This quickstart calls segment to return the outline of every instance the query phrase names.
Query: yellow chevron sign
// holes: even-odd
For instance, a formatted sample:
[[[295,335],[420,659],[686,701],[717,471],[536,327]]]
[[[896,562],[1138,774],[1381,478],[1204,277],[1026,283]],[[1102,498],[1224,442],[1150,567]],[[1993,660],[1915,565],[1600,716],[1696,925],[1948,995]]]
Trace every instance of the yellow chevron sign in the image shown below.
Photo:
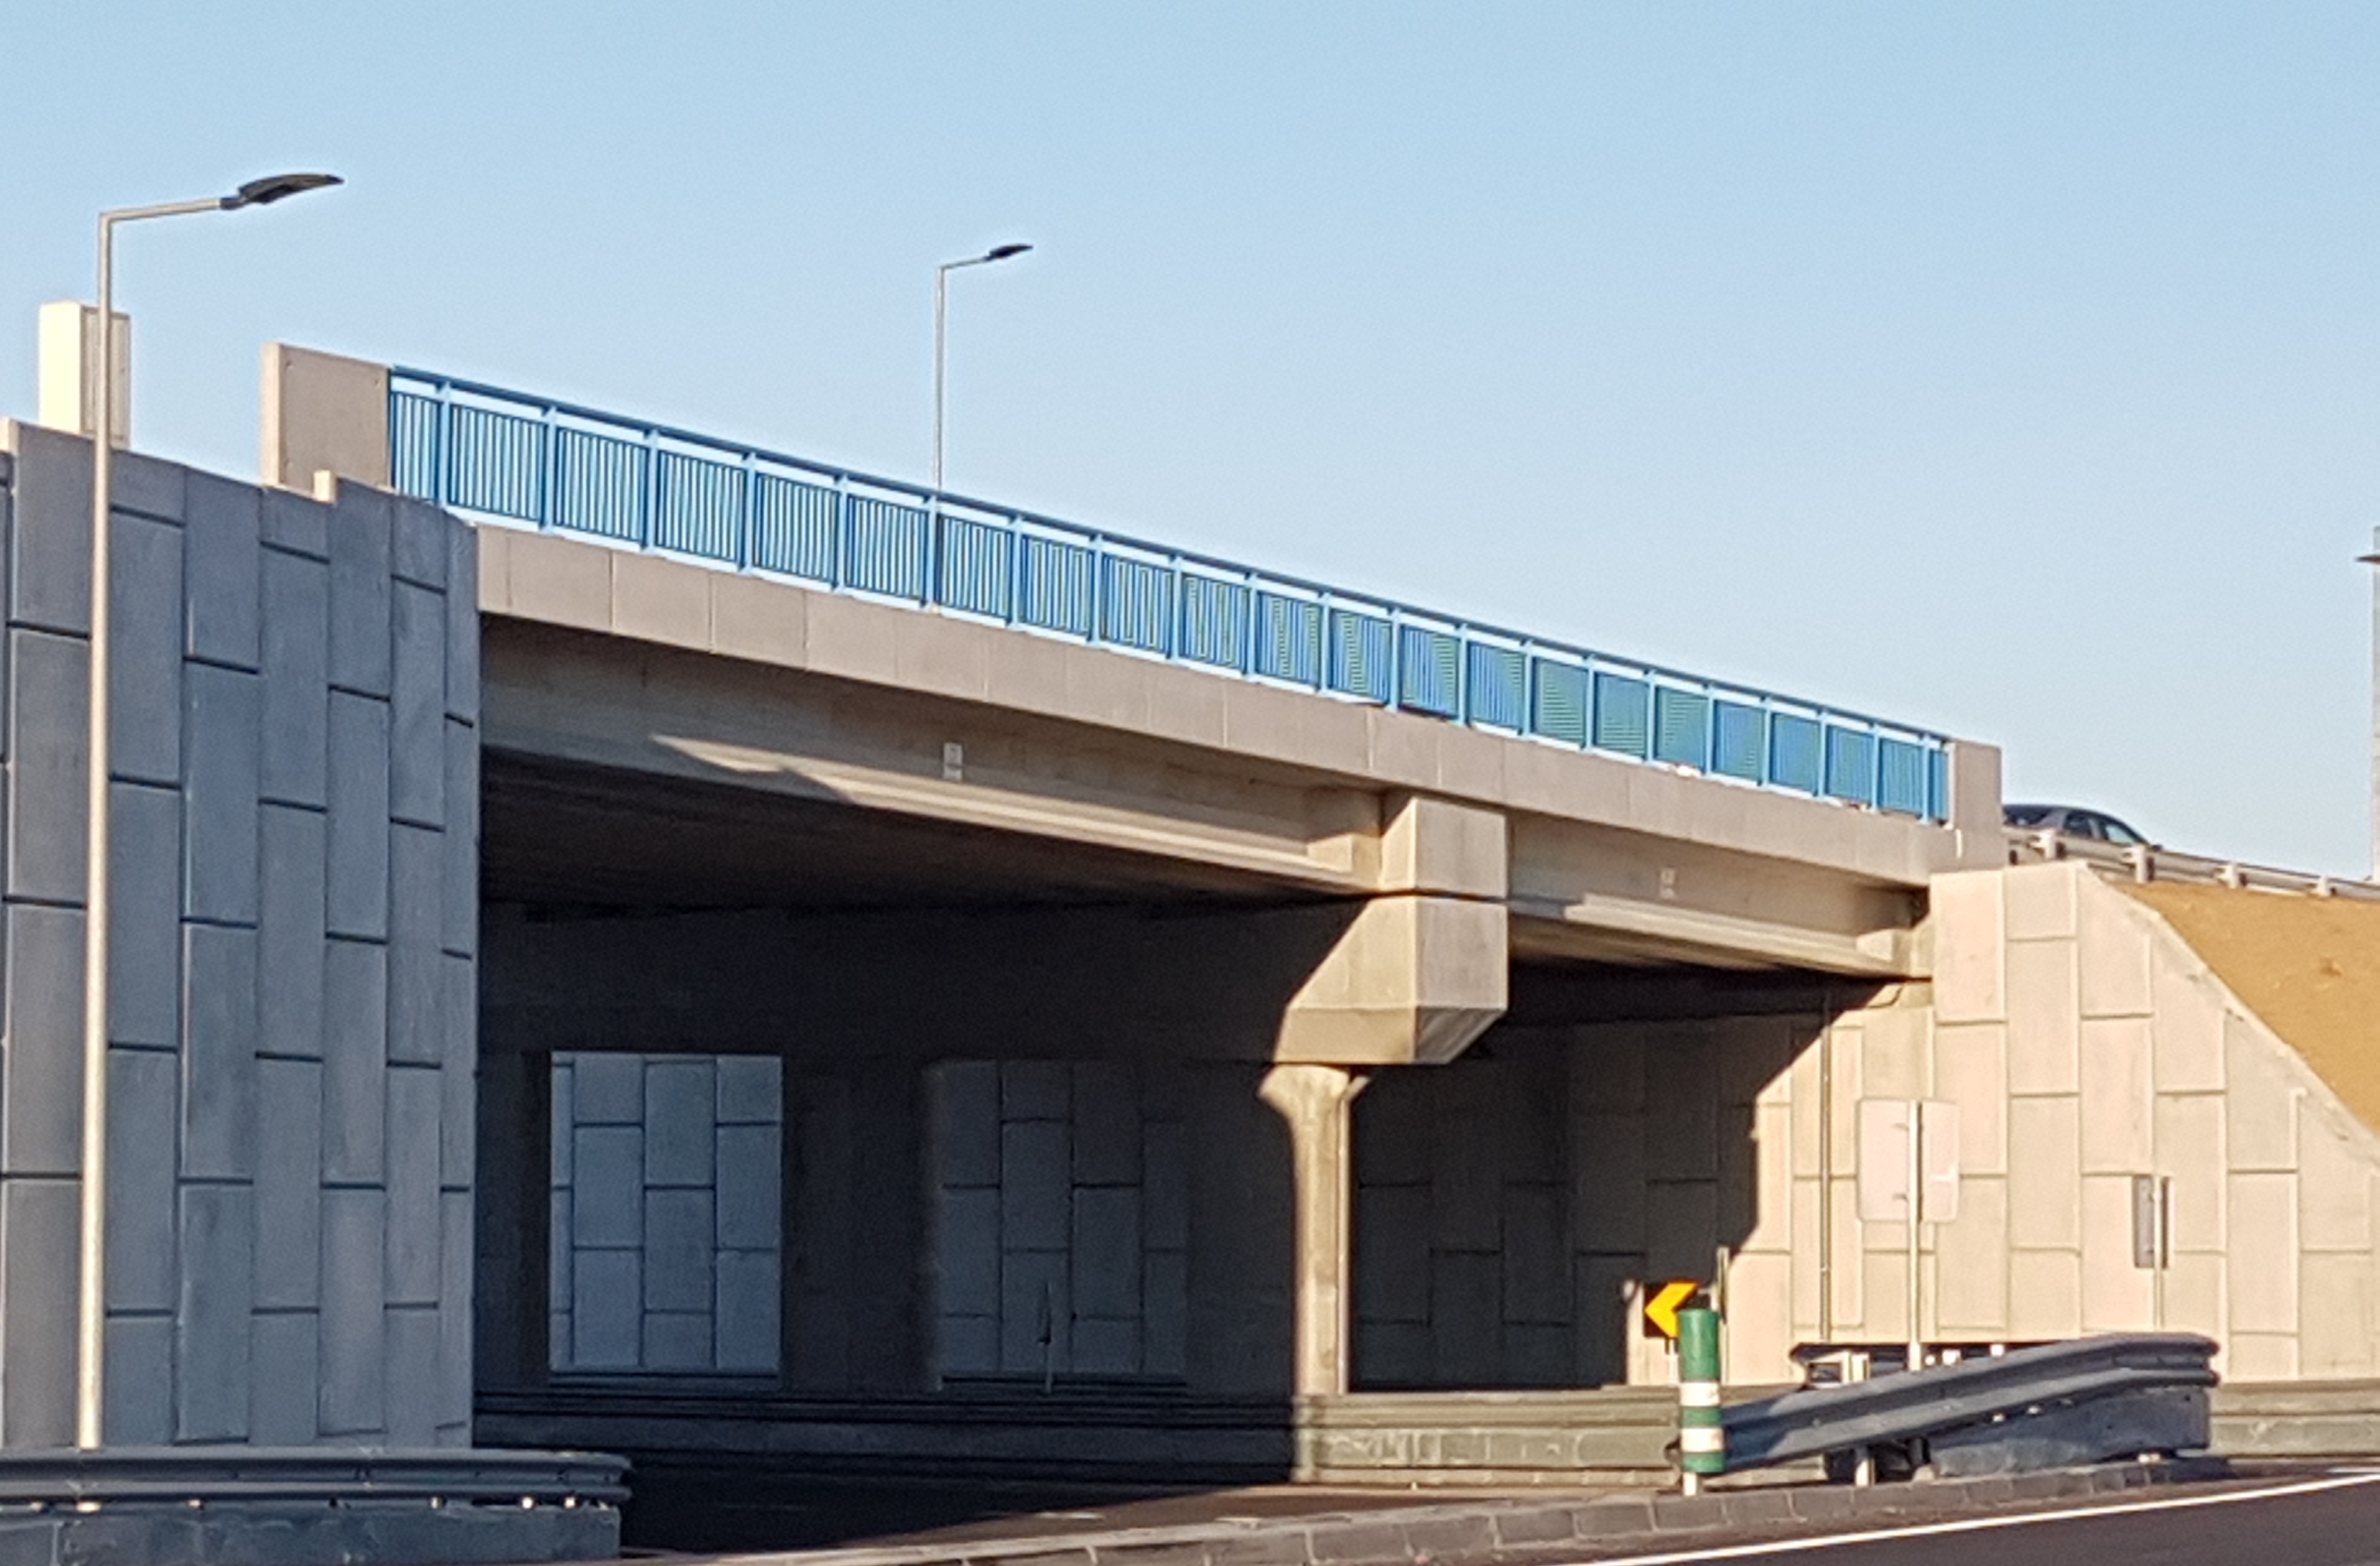
[[[1670,1281],[1663,1283],[1647,1296],[1643,1311],[1644,1319],[1650,1331],[1674,1341],[1681,1332],[1677,1311],[1687,1306],[1704,1286],[1696,1281]]]

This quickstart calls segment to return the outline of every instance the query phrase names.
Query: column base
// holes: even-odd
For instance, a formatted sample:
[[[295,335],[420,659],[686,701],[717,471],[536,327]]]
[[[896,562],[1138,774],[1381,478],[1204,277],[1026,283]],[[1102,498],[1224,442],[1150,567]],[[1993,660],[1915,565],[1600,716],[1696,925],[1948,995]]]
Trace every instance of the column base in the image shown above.
[[[428,1566],[600,1560],[618,1554],[625,1460],[602,1454],[458,1449],[423,1450],[216,1447],[0,1451],[0,1561],[136,1560],[150,1566]]]

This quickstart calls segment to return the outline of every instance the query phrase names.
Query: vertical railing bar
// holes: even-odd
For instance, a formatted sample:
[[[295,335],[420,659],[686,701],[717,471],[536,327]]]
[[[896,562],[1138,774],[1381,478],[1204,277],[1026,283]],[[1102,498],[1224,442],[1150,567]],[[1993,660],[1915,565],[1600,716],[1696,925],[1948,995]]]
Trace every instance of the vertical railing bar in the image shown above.
[[[844,590],[847,577],[847,559],[851,546],[850,536],[856,526],[847,474],[838,471],[833,478],[835,501],[830,555],[830,588],[834,590]]]
[[[536,515],[540,528],[552,529],[557,526],[560,515],[558,483],[560,457],[556,411],[550,403],[543,407],[539,427],[536,481],[537,491]]]
[[[735,543],[735,564],[739,571],[749,570],[754,552],[753,537],[757,524],[759,476],[754,455],[747,450],[742,456],[740,467],[741,478],[738,516]]]

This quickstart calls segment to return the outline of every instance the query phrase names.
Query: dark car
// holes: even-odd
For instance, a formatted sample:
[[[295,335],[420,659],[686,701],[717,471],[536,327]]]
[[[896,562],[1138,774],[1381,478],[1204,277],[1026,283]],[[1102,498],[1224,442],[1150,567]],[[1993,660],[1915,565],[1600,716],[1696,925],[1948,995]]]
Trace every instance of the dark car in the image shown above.
[[[2121,820],[2104,812],[2068,806],[2037,804],[2005,804],[2004,821],[2010,827],[2034,832],[2048,832],[2066,836],[2107,843],[2119,846],[2153,846],[2149,839]]]

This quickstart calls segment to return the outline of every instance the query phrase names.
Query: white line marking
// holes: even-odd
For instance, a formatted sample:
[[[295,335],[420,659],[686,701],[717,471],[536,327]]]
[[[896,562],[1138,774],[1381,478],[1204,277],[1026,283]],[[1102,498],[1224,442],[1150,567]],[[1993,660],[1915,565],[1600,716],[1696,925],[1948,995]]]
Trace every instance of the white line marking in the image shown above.
[[[1921,1537],[1964,1534],[2052,1523],[2109,1517],[2139,1512],[2190,1509],[2282,1498],[2380,1483],[2380,1470],[2347,1472],[2322,1478],[2245,1491],[2169,1498],[2128,1503],[2075,1507],[2051,1511],[1912,1525],[1856,1533],[1653,1554],[1597,1558],[1579,1566],[1672,1566],[1677,1563],[1733,1560]]]

